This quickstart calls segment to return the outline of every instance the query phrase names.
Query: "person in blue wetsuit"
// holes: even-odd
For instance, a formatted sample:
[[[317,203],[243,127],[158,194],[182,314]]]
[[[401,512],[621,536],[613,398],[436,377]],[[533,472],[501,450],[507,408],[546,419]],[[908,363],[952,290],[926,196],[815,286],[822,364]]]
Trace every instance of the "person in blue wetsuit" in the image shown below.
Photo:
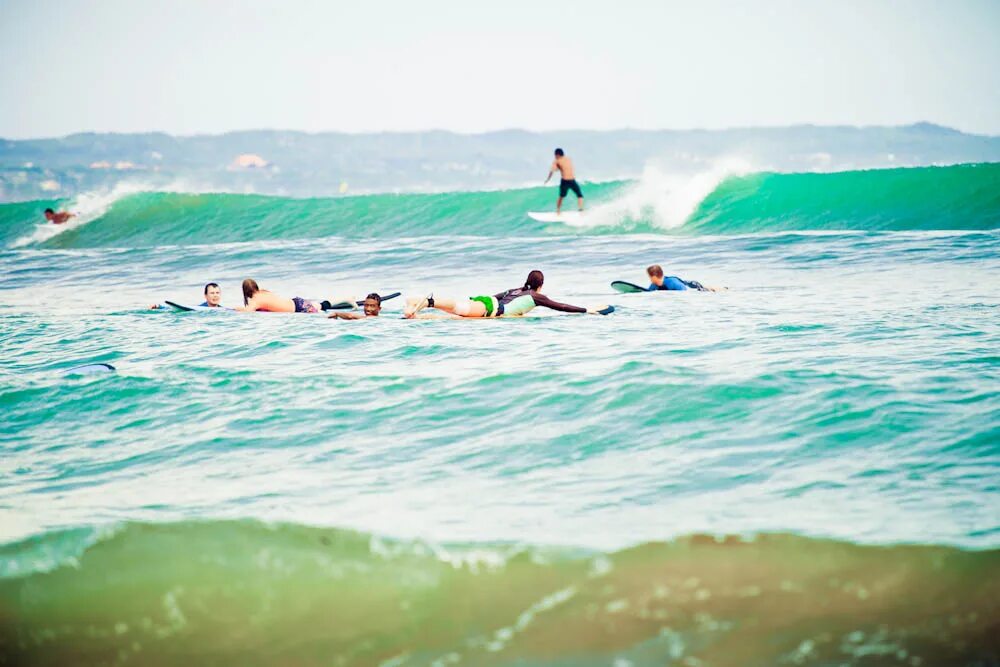
[[[652,265],[647,268],[647,273],[651,283],[647,290],[648,291],[668,290],[679,291],[690,289],[694,289],[700,291],[719,291],[727,288],[719,288],[710,286],[706,286],[697,281],[687,281],[675,276],[665,276],[662,267],[658,265]]]
[[[225,310],[232,310],[221,305],[221,288],[216,282],[210,282],[205,285],[203,290],[205,299],[202,303],[198,304],[201,307],[221,308]],[[154,304],[149,307],[152,309],[163,309],[166,307],[161,304]]]
[[[205,301],[198,305],[202,307],[221,307],[221,289],[217,283],[211,282],[205,285],[204,290]]]

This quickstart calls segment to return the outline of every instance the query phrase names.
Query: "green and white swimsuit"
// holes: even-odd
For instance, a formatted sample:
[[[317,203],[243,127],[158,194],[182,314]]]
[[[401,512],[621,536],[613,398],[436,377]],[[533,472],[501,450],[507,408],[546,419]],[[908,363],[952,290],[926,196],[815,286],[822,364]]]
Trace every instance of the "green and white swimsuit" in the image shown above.
[[[482,296],[470,297],[470,300],[483,303],[486,309],[486,317],[513,316],[522,316],[537,306],[545,307],[562,312],[585,313],[585,308],[557,302],[533,290],[522,288],[516,288],[491,296]]]

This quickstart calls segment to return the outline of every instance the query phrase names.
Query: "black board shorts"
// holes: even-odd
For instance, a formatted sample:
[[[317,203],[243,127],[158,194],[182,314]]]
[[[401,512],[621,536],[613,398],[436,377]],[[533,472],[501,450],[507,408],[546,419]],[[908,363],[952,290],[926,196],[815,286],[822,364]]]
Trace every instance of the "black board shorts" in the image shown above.
[[[570,189],[575,193],[577,197],[582,198],[583,196],[580,188],[575,179],[566,180],[565,178],[560,181],[559,192],[559,197],[564,199]]]

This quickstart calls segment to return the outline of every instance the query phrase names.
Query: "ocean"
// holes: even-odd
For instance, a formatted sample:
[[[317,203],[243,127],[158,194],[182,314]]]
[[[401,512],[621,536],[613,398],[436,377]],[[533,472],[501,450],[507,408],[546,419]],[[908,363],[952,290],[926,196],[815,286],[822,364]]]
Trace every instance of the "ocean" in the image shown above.
[[[649,172],[637,179],[583,184],[590,213],[579,226],[538,223],[524,213],[554,207],[553,188],[359,195],[308,199],[204,192],[148,192],[127,185],[64,199],[0,205],[0,665],[176,665],[181,664],[610,666],[679,665],[1000,665],[1000,163],[824,173],[762,173],[728,167],[682,178]],[[306,315],[150,310],[154,302],[200,303],[205,282],[221,284],[224,306],[241,304],[240,282],[249,276],[278,294],[316,298],[402,291],[405,296],[490,294],[521,285],[531,269],[545,271],[545,294],[572,304],[616,306],[609,317],[534,311],[524,318],[493,320],[404,320],[402,298],[387,301],[378,320],[347,322]],[[612,279],[646,284],[646,265],[728,290],[617,294]],[[79,213],[67,226],[40,224],[46,205]],[[117,367],[114,374],[66,375],[71,367],[100,361]]]

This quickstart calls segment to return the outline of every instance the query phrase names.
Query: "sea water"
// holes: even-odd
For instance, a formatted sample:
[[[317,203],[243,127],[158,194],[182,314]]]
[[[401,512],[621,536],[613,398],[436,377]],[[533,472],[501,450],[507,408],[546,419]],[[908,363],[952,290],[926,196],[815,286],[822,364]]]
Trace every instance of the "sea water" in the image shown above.
[[[412,665],[991,664],[1000,654],[996,637],[1000,576],[1000,165],[964,165],[826,174],[744,173],[665,192],[644,180],[584,185],[590,213],[579,226],[536,223],[523,213],[551,207],[551,189],[293,199],[249,195],[122,192],[73,201],[0,204],[0,664],[182,664],[193,654],[220,664]],[[385,303],[380,318],[353,322],[306,315],[149,310],[165,299],[196,304],[207,281],[221,284],[224,306],[241,304],[240,282],[249,276],[278,294],[322,299],[373,292],[468,297],[520,286],[532,268],[545,272],[545,294],[570,304],[617,307],[610,317],[534,311],[525,319],[405,321],[402,297]],[[623,295],[609,289],[612,279],[646,284],[645,267],[656,262],[669,274],[729,289]],[[38,211],[55,203],[82,213],[62,229],[37,224]],[[114,374],[64,376],[65,368],[102,361],[118,368]]]

